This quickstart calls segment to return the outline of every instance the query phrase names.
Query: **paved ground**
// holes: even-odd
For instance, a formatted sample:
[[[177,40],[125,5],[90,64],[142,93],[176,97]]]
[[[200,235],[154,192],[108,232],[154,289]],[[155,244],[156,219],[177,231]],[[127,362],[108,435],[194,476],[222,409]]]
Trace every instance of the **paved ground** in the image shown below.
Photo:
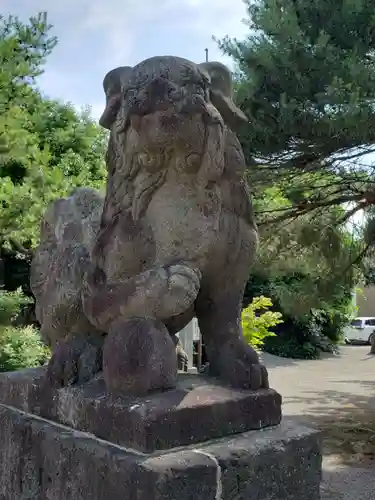
[[[269,370],[270,378],[270,385],[282,394],[284,403],[283,410],[285,418],[291,418],[302,419],[315,424],[321,419],[330,416],[348,415],[373,408],[375,417],[375,356],[369,356],[369,347],[344,346],[339,357],[326,356],[323,360],[311,361],[301,361],[279,358],[267,354],[263,354],[263,360]],[[340,465],[334,457],[327,457],[324,461],[324,482],[322,488],[322,500],[375,500],[375,468],[357,468],[349,466]]]

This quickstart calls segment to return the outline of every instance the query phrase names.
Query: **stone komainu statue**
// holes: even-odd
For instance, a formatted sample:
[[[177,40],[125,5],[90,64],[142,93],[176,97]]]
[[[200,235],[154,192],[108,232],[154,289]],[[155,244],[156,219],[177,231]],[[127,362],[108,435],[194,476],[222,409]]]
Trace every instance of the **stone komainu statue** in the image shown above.
[[[133,67],[120,67],[108,73],[103,83],[107,102],[100,123],[111,132],[106,159],[108,171],[105,199],[92,189],[77,189],[67,198],[58,200],[48,208],[41,227],[41,242],[32,264],[31,286],[35,295],[42,336],[52,346],[53,354],[47,370],[48,381],[59,386],[86,381],[102,369],[109,390],[140,394],[173,387],[176,381],[176,356],[174,335],[196,315],[205,345],[211,373],[233,387],[256,389],[268,386],[266,369],[260,364],[256,353],[243,339],[240,322],[241,306],[244,288],[257,246],[257,232],[253,217],[252,206],[244,176],[245,161],[235,130],[246,118],[232,101],[231,74],[221,63],[196,64],[178,57],[153,57]]]

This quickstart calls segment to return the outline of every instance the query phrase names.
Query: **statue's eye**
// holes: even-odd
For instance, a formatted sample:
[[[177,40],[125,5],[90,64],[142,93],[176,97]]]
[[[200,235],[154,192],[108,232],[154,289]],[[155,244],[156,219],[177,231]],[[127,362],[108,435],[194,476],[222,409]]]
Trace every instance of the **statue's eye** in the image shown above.
[[[203,85],[201,80],[199,83],[189,83],[182,86],[180,91],[183,96],[189,96],[198,95],[202,97],[207,102],[209,101],[209,97],[208,86]]]
[[[207,102],[209,94],[208,91],[208,86],[205,82],[201,82],[197,85],[194,85],[194,93],[195,93],[202,96]]]
[[[123,90],[123,98],[125,102],[126,103],[130,105],[135,101],[138,95],[139,91],[139,89],[134,87],[128,87],[124,89]]]

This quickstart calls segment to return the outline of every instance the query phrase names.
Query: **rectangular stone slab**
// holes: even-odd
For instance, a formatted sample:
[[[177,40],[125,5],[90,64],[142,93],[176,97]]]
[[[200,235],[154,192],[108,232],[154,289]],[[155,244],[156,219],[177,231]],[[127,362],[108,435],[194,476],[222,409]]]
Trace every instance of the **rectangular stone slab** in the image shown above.
[[[321,449],[320,436],[316,431],[285,421],[280,426],[260,431],[254,431],[198,445],[194,445],[167,452],[145,455],[99,439],[92,436],[0,404],[0,499],[5,500],[110,500],[320,500],[319,486],[321,479]]]
[[[60,389],[48,393],[43,387],[44,368],[0,374],[0,402],[50,419],[78,430],[89,432],[100,438],[137,450],[149,453],[160,450],[206,441],[212,439],[276,425],[281,422],[281,396],[273,390],[247,391],[234,390],[197,375],[185,374],[179,376],[178,387],[174,390],[154,394],[140,398],[114,398],[107,393],[102,379],[98,379],[84,386]]]

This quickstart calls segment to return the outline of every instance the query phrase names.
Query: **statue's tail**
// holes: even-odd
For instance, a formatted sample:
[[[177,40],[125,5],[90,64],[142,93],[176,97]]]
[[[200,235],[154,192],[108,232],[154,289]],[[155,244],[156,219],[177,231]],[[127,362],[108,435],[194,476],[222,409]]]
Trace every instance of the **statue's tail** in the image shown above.
[[[31,265],[30,285],[36,300],[36,316],[41,325],[41,332],[44,339],[48,344],[52,344],[56,341],[76,333],[82,333],[89,328],[87,319],[83,313],[81,297],[82,281],[83,274],[90,262],[93,244],[99,228],[104,199],[96,190],[84,188],[77,188],[69,197],[57,200],[49,206],[42,221],[40,242]]]

